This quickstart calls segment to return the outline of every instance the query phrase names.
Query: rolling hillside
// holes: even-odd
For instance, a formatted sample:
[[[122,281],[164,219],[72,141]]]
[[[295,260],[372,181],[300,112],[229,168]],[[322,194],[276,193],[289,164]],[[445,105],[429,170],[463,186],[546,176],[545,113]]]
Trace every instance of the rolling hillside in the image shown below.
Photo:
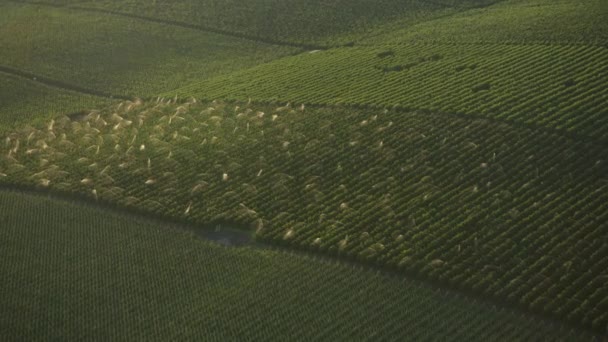
[[[187,102],[181,104],[159,99],[151,103],[125,102],[75,121],[65,117],[34,128],[26,127],[9,134],[0,152],[7,156],[0,169],[8,182],[70,192],[159,215],[200,223],[227,221],[251,226],[259,239],[286,246],[342,256],[413,275],[562,318],[600,328],[605,324],[608,289],[603,286],[608,266],[606,236],[607,170],[605,161],[608,156],[605,147],[557,135],[477,119],[453,118],[414,112],[328,108],[313,109],[232,104]]]
[[[597,45],[606,47],[608,42],[608,23],[605,19],[608,14],[608,8],[603,0],[584,0],[580,1],[566,0],[507,0],[499,2],[492,6],[469,10],[436,20],[425,21],[411,27],[402,28],[388,32],[382,30],[384,35],[376,35],[368,39],[362,39],[359,44],[376,45],[398,43],[414,43],[418,42],[431,43],[484,44],[512,44],[571,45]]]
[[[60,4],[81,10],[103,12],[132,17],[145,18],[189,25],[212,31],[276,44],[315,47],[328,47],[349,44],[380,25],[393,22],[401,27],[452,14],[472,8],[485,7],[500,0],[442,0],[436,1],[414,0],[401,1],[395,0],[336,0],[332,1],[312,0],[260,0],[253,2],[246,2],[235,0],[222,1],[206,0],[202,1],[184,0],[174,1],[170,3],[153,1],[132,0],[116,2],[118,1],[58,1],[45,3]]]
[[[267,62],[277,58],[299,52],[301,48],[273,45],[165,23],[135,19],[117,15],[86,12],[55,6],[29,4],[20,2],[0,1],[0,76],[7,81],[1,83],[0,122],[5,120],[12,124],[15,118],[19,118],[18,122],[89,110],[115,102],[117,98],[148,97],[184,84]]]
[[[106,106],[116,101],[107,98],[94,96],[49,86],[33,80],[5,73],[0,70],[0,131],[21,126],[28,123],[42,122],[58,116]]]
[[[270,45],[187,28],[105,14],[83,12],[53,7],[9,3],[0,5],[0,58],[2,65],[55,79],[98,91],[126,96],[148,97],[191,81],[198,80],[263,63],[299,51],[295,48]]]
[[[258,270],[253,261],[270,259],[260,274],[283,279],[314,279],[320,283],[299,287],[287,296],[299,296],[312,287],[336,285],[324,277],[313,259],[302,259],[300,252],[336,260],[343,271],[346,264],[363,265],[464,296],[462,311],[486,315],[470,306],[472,297],[532,317],[556,321],[559,328],[550,334],[542,321],[538,331],[508,329],[484,337],[482,325],[495,332],[499,316],[458,331],[455,339],[535,340],[572,327],[569,337],[608,333],[608,77],[608,3],[602,0],[330,1],[276,0],[236,1],[108,1],[0,2],[0,122],[5,129],[0,147],[0,185],[56,194],[196,227],[224,221],[249,228],[256,240],[297,255],[246,248],[236,253],[250,262],[243,269]],[[319,321],[313,312],[324,311],[315,303],[292,331],[276,324],[252,333],[263,340],[270,333],[340,339],[340,334],[403,340],[401,320],[433,325],[444,318],[448,327],[426,336],[421,328],[413,338],[441,339],[459,324],[455,308],[430,314],[426,306],[392,300],[386,312],[366,304],[346,318],[344,331],[304,331],[353,308],[332,298],[335,308]],[[192,240],[190,235],[168,230],[154,253],[146,247],[135,264],[171,263],[180,245],[204,260],[224,250]],[[228,305],[215,304],[225,319],[252,294],[237,286],[232,294],[206,283],[201,289],[231,298]],[[102,228],[137,230],[129,239],[145,245],[153,239],[124,216]],[[366,310],[381,313],[386,330],[362,327]],[[351,281],[373,288],[388,280],[362,274]],[[216,339],[241,336],[242,332],[217,323]],[[44,203],[51,218],[70,204],[52,200]],[[27,241],[5,235],[1,243],[28,251]],[[14,292],[33,272],[16,268]],[[92,210],[74,221],[73,232],[98,214]],[[258,302],[273,308],[279,304],[269,289]],[[141,278],[168,279],[168,272],[140,273]],[[3,207],[12,223],[19,219],[16,207]],[[410,305],[420,305],[420,317],[398,309]],[[126,265],[116,282],[133,281]],[[337,298],[334,286],[320,297]],[[273,312],[279,322],[285,322],[283,309]],[[83,297],[109,294],[97,288]],[[382,291],[369,298],[387,303]],[[113,250],[108,259],[121,258],[123,251]],[[72,336],[84,336],[95,329],[86,328]],[[184,275],[192,265],[183,265],[176,272]],[[193,329],[191,337],[209,330]],[[251,272],[247,285],[258,281]],[[74,254],[89,253],[75,246]],[[293,262],[297,271],[286,271]]]
[[[465,340],[512,339],[576,338],[590,340],[591,335],[534,318],[412,281],[367,269],[310,256],[246,247],[231,249],[198,239],[192,233],[171,225],[116,213],[91,206],[10,191],[0,191],[1,222],[0,239],[0,271],[5,279],[0,285],[0,338],[4,340],[26,339],[30,341],[56,339],[167,340],[173,339],[256,340],[284,339],[305,341],[313,339],[338,340],[347,337],[361,339],[440,339]]]
[[[607,141],[608,94],[605,86],[607,55],[608,23],[595,24],[608,16],[608,10],[602,2],[589,0],[583,6],[577,0],[534,6],[539,0],[525,6],[518,0],[511,6],[503,3],[480,10],[472,10],[373,38],[353,48],[341,48],[313,54],[303,54],[187,86],[164,94],[168,96],[241,99],[248,96],[260,100],[275,100],[322,104],[369,105],[377,107],[392,107],[481,117],[517,125],[554,129],[593,138],[603,142]],[[564,35],[555,30],[534,30],[535,21],[520,25],[507,18],[531,16],[529,8],[549,8],[543,23],[556,26],[572,22],[577,30]],[[518,37],[516,44],[509,37]],[[452,37],[445,32],[457,32]]]
[[[491,45],[464,45],[423,44],[419,45],[343,48],[320,53],[296,56],[188,86],[172,92],[166,92],[165,96],[241,99],[249,96],[256,100],[356,106],[365,105],[380,108],[401,108],[485,118],[512,124],[548,128],[574,133],[606,142],[608,138],[607,110],[608,98],[604,70],[608,61],[608,51],[601,47],[582,47],[530,45],[519,46]]]

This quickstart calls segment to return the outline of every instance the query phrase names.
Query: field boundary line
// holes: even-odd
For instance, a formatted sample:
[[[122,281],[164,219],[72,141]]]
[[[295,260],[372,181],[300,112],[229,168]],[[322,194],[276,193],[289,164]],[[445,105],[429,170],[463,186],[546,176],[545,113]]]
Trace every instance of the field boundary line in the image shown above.
[[[0,65],[0,72],[26,79],[32,82],[40,83],[51,87],[83,94],[112,99],[129,100],[133,99],[135,97],[123,95],[112,94],[83,87],[47,77],[29,72],[2,65]]]
[[[371,43],[367,43],[365,42],[356,44],[357,47],[374,48],[383,48],[399,46],[440,46],[444,45],[455,46],[549,46],[572,47],[591,47],[608,48],[608,43],[571,42],[570,43],[558,42],[496,42],[476,41],[478,42],[470,41],[426,41],[409,42],[411,41],[394,42]]]
[[[279,46],[293,47],[308,50],[325,50],[340,46],[329,46],[310,44],[291,42],[279,40],[225,30],[207,26],[188,23],[165,19],[156,18],[118,11],[99,8],[94,8],[76,5],[67,5],[36,1],[8,0],[10,2],[22,4],[45,6],[60,8],[77,11],[101,13],[111,15],[118,16],[161,24],[196,30],[206,32],[262,43]]]
[[[559,319],[555,317],[534,312],[518,304],[498,297],[476,293],[473,289],[455,288],[439,281],[431,280],[419,275],[404,272],[374,264],[355,260],[342,256],[325,253],[317,253],[298,246],[285,247],[271,241],[257,240],[253,239],[251,243],[229,248],[247,248],[268,250],[304,258],[308,258],[320,262],[355,268],[362,271],[374,272],[382,275],[416,283],[417,286],[441,292],[449,296],[454,296],[464,300],[474,302],[478,301],[487,305],[509,311],[514,314],[524,315],[533,320],[537,320],[549,325],[566,327],[595,336],[600,338],[602,333],[589,328],[564,319]],[[203,229],[204,224],[197,224],[184,219],[178,219],[152,213],[136,208],[127,208],[111,202],[102,200],[96,200],[78,193],[73,193],[54,190],[37,188],[32,186],[0,182],[0,192],[10,192],[46,198],[56,201],[66,202],[73,205],[91,208],[98,210],[105,210],[111,213],[142,222],[154,222],[171,228],[194,233],[196,229]],[[213,240],[197,236],[198,239],[213,244]]]

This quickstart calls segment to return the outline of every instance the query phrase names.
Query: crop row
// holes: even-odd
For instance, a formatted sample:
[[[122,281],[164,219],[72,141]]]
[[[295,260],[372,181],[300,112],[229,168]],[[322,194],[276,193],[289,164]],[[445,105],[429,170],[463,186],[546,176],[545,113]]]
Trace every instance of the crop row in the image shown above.
[[[608,93],[604,75],[608,67],[608,52],[602,47],[528,45],[520,46],[498,45],[483,45],[421,44],[417,45],[355,48],[345,48],[287,58],[239,72],[190,85],[166,94],[171,95],[234,99],[251,97],[262,100],[274,99],[319,104],[373,105],[387,107],[394,106],[409,109],[420,109],[481,117],[524,125],[540,126],[604,140],[608,139],[607,123]]]
[[[73,11],[61,8],[9,3],[0,3],[0,21],[7,23],[0,27],[0,60],[3,65],[96,91],[127,96],[156,96],[159,92],[178,87],[189,82],[198,81],[270,61],[277,58],[296,53],[301,49],[259,43],[213,33],[197,31],[185,28],[103,14]]]
[[[488,9],[475,9],[415,25],[382,32],[382,35],[370,34],[370,38],[364,39],[359,43],[372,45],[383,44],[423,42],[430,43],[446,42],[465,44],[475,43],[480,44],[586,44],[606,46],[608,30],[608,9],[603,0],[587,0],[583,1],[573,0],[556,1],[542,0],[528,0],[524,1],[510,1],[495,5]]]
[[[194,1],[190,0],[168,3],[137,0],[123,1],[119,3],[111,1],[91,1],[78,4],[78,8],[110,10],[120,13],[135,14],[141,16],[196,25],[206,28],[223,31],[235,35],[242,35],[266,41],[270,40],[287,43],[298,44],[342,45],[356,39],[373,28],[389,22],[397,22],[401,26],[410,25],[442,15],[459,12],[473,5],[489,5],[496,0],[440,1],[410,0],[406,2],[393,0],[380,0],[373,3],[361,0],[355,1],[339,0],[330,2],[315,0],[311,1],[295,0],[284,1],[246,2],[233,0],[220,2],[207,0],[203,1]]]
[[[3,340],[44,338],[81,339],[94,335],[109,339],[150,340],[194,339],[215,340],[295,340],[381,339],[386,340],[426,339],[485,340],[493,339],[532,340],[547,338],[592,339],[587,333],[537,320],[532,320],[530,316],[422,285],[417,282],[325,260],[271,250],[246,248],[229,249],[193,239],[188,233],[162,223],[118,214],[90,206],[9,191],[0,191],[0,238],[2,242],[0,270],[5,277],[0,286],[3,295],[0,307],[0,336]],[[42,317],[39,310],[41,306],[46,308]]]
[[[41,120],[46,120],[61,114],[77,112],[82,110],[104,106],[114,102],[108,99],[87,95],[80,94],[66,90],[48,87],[39,83],[16,76],[0,72],[0,131],[7,127],[17,127],[22,125],[27,122],[32,124]]]
[[[604,147],[531,130],[519,129],[482,120],[454,119],[446,122],[442,116],[413,112],[317,108],[312,110],[289,104],[283,106],[186,102],[159,99],[154,103],[130,102],[99,112],[92,112],[79,122],[64,117],[50,122],[44,127],[26,127],[6,136],[0,149],[0,181],[73,192],[171,217],[202,223],[223,220],[251,224],[258,238],[297,248],[321,251],[392,268],[521,305],[603,330],[607,323],[608,289],[602,284],[608,264],[607,189],[607,155]]]

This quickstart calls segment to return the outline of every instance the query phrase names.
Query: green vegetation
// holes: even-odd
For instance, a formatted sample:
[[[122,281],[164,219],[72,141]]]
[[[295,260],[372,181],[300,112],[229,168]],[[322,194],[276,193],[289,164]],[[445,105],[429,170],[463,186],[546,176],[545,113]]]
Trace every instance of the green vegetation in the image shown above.
[[[118,12],[197,25],[214,30],[265,40],[290,43],[329,45],[333,46],[346,44],[371,31],[377,26],[393,22],[401,27],[408,26],[426,20],[459,12],[471,7],[486,6],[499,0],[442,0],[436,1],[414,0],[403,1],[395,0],[266,0],[250,1],[228,0],[223,1],[205,0],[184,0],[169,2],[137,0],[118,1],[108,0],[106,1],[87,1],[78,3],[77,8],[93,8]]]
[[[110,298],[135,282],[133,300],[125,299],[122,314],[139,307],[152,318],[124,324],[123,330],[134,324],[133,337],[158,323],[171,339],[173,311],[182,309],[180,325],[192,328],[186,337],[208,334],[222,340],[250,335],[256,338],[306,336],[342,340],[347,336],[407,339],[408,324],[425,322],[412,338],[450,336],[443,327],[454,326],[460,339],[539,339],[557,332],[505,329],[496,336],[481,336],[483,325],[496,330],[498,315],[464,305],[437,306],[438,313],[423,307],[425,293],[389,295],[401,275],[608,334],[608,88],[605,75],[608,68],[608,2],[601,0],[405,0],[271,0],[87,1],[67,0],[34,5],[23,2],[0,2],[0,185],[57,193],[193,225],[227,222],[248,228],[260,242],[389,270],[398,276],[391,278],[359,272],[346,282],[321,271],[326,263],[305,257],[247,247],[232,251],[199,241],[185,231],[138,228],[131,218],[117,217],[106,227],[88,207],[67,231],[57,225],[74,204],[46,201],[42,215],[23,218],[23,225],[15,224],[21,204],[2,207],[0,230],[0,257],[14,260],[2,265],[19,280],[2,286],[17,295],[2,299],[12,311],[37,304],[24,298],[44,285],[22,286],[40,273],[51,287],[41,305],[52,307],[56,314],[38,319],[37,337],[49,332],[46,323],[56,318],[64,325],[52,334],[72,334],[74,338],[119,332],[94,319],[71,327],[78,303]],[[21,273],[17,264],[25,253],[51,254],[13,231],[22,230],[33,236],[51,235],[73,252]],[[81,284],[67,279],[87,279],[73,304],[53,306],[53,293],[66,284]],[[124,261],[114,282],[102,286],[111,269],[100,264],[89,270],[82,260],[95,260],[97,254]],[[19,319],[0,321],[16,337],[36,310],[27,308]],[[115,309],[91,304],[88,316],[116,317]],[[322,304],[306,302],[304,294],[322,288]],[[50,217],[54,228],[43,232],[32,228]],[[327,321],[343,319],[342,330],[328,330]],[[384,309],[352,299],[356,295],[381,303]],[[462,317],[476,317],[471,326],[460,329]],[[165,289],[184,286],[177,299]],[[372,324],[364,325],[370,311],[379,313]],[[262,325],[270,309],[276,324]],[[353,270],[341,264],[330,266],[345,274]],[[230,319],[248,323],[233,331]],[[212,301],[211,313],[196,298]],[[387,286],[372,295],[362,294],[377,286]],[[243,311],[242,306],[260,306],[259,311]],[[88,241],[87,229],[95,230],[96,239]],[[161,307],[142,298],[160,298]],[[10,204],[14,193],[0,194]],[[440,325],[438,336],[428,329]],[[128,243],[149,247],[134,250]],[[305,278],[321,284],[303,284]],[[133,250],[142,254],[130,260]]]
[[[471,10],[436,20],[423,22],[412,27],[395,29],[391,31],[381,30],[384,35],[374,35],[369,39],[361,41],[362,44],[412,43],[423,42],[427,44],[441,42],[465,44],[486,44],[490,43],[507,44],[565,44],[606,45],[608,41],[608,7],[604,0],[506,0],[486,8]]]
[[[46,86],[37,82],[8,74],[0,72],[0,132],[7,129],[21,126],[27,123],[33,124],[37,122],[45,121],[57,116],[105,106],[115,101],[105,98],[80,94],[69,91]]]
[[[365,104],[386,107],[398,107],[485,117],[502,121],[560,129],[608,141],[608,91],[602,71],[608,64],[608,51],[602,47],[525,45],[521,46],[492,45],[421,44],[417,45],[390,45],[379,47],[361,47],[336,49],[312,54],[303,54],[187,86],[172,92],[166,92],[166,96],[218,98],[252,98],[262,100],[274,99],[319,104]]]
[[[101,112],[95,111],[76,122],[63,117],[36,128],[27,127],[10,134],[0,149],[0,168],[4,181],[70,192],[165,216],[202,223],[224,220],[252,225],[259,239],[289,246],[332,254],[395,269],[485,296],[499,299],[599,329],[606,329],[608,288],[604,286],[608,266],[605,205],[608,201],[607,165],[608,155],[605,146],[485,121],[408,112],[330,108],[307,109],[302,106],[282,106],[185,102],[159,99],[153,103],[125,102]]]
[[[247,248],[231,249],[196,239],[193,234],[174,227],[59,200],[0,190],[0,250],[2,281],[0,287],[0,340],[74,340],[91,339],[114,340],[311,340],[378,339],[403,340],[450,339],[463,341],[567,339],[591,340],[591,335],[548,324],[537,319],[425,286],[413,281],[380,274],[374,271],[305,256],[276,251]]]
[[[311,54],[302,54],[186,86],[171,92],[164,92],[165,96],[242,99],[294,101],[312,104],[332,104],[367,105],[432,111],[489,118],[504,122],[550,128],[607,141],[608,95],[604,74],[608,61],[606,42],[608,6],[601,0],[576,1],[514,0],[479,9],[474,9],[395,30],[391,24],[380,26],[362,38],[354,48],[342,48]]]
[[[97,13],[89,13],[53,7],[5,3],[0,6],[0,64],[106,93],[132,96],[147,97],[198,80],[203,80],[212,76],[248,67],[300,51],[295,48],[276,46],[210,33],[168,25]]]

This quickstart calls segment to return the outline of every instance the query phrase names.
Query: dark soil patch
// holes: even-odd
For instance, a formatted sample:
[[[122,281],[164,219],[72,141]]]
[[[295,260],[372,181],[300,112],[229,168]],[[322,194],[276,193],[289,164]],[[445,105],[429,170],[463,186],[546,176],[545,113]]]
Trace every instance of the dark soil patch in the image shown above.
[[[473,92],[486,91],[491,89],[491,84],[489,83],[485,83],[478,85],[471,88]]]
[[[194,231],[200,238],[213,241],[219,244],[229,247],[235,247],[253,244],[255,242],[253,233],[249,227],[234,223],[225,222],[206,225],[199,229],[195,229]]]
[[[71,121],[83,121],[86,117],[88,113],[84,111],[81,111],[77,112],[71,113],[67,115]]]
[[[455,71],[458,72],[460,72],[466,70],[466,69],[473,70],[477,68],[477,66],[476,64],[473,64],[469,65],[462,65],[455,67]]]
[[[389,50],[378,53],[377,56],[379,58],[383,58],[391,56],[394,56],[395,54],[393,50]]]
[[[443,57],[442,55],[438,54],[433,54],[433,55],[426,57],[424,57],[420,58],[420,62],[435,61],[441,60]]]
[[[568,79],[564,84],[565,87],[571,87],[576,85],[577,84],[576,80],[572,79]]]
[[[376,68],[386,73],[391,72],[398,72],[411,69],[412,68],[418,64],[419,63],[411,63],[403,65],[385,66],[376,66]]]

